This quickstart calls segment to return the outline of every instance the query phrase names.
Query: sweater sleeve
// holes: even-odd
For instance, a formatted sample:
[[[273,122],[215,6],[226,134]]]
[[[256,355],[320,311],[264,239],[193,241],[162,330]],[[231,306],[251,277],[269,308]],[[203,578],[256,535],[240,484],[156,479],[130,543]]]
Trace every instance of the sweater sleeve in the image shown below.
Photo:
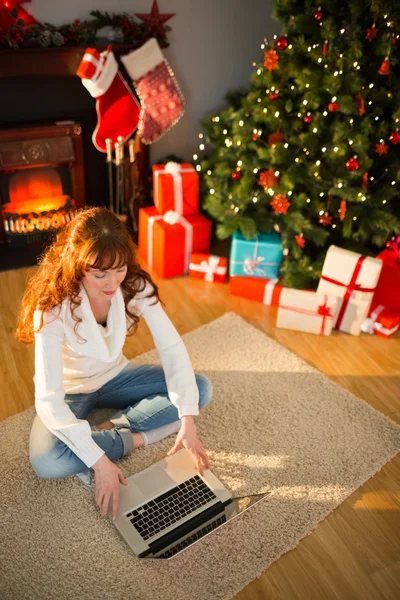
[[[179,418],[188,415],[199,415],[199,393],[193,368],[185,345],[173,324],[163,309],[160,302],[154,298],[147,298],[143,296],[149,289],[148,285],[145,291],[135,297],[133,310],[139,316],[143,316],[149,328],[160,357],[165,376],[169,398],[178,411]]]
[[[96,463],[105,452],[96,444],[92,437],[90,424],[86,420],[78,419],[65,401],[65,393],[63,389],[62,344],[64,337],[64,325],[61,317],[56,315],[57,309],[44,314],[44,325],[40,331],[36,331],[39,327],[41,311],[35,311],[34,315],[35,359],[35,406],[36,412],[47,429],[66,444],[89,468]]]

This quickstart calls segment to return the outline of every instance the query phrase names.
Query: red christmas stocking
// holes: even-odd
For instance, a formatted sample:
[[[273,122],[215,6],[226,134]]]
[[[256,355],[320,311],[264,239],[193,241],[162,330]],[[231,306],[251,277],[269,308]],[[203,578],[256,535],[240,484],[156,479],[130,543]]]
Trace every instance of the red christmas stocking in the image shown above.
[[[77,75],[82,78],[82,83],[93,97],[96,98],[96,109],[98,117],[98,122],[92,136],[93,143],[99,151],[106,152],[106,139],[111,138],[114,147],[118,137],[122,136],[125,142],[136,129],[139,121],[140,107],[132,91],[119,72],[117,62],[110,48],[105,52],[100,54],[94,49],[88,47],[77,71]]]
[[[161,137],[180,119],[184,112],[185,100],[174,75],[168,63],[162,53],[156,39],[151,37],[144,45],[124,56],[121,59],[133,81],[134,86],[142,104],[141,109],[138,129],[138,133],[143,143],[150,144],[156,141]]]

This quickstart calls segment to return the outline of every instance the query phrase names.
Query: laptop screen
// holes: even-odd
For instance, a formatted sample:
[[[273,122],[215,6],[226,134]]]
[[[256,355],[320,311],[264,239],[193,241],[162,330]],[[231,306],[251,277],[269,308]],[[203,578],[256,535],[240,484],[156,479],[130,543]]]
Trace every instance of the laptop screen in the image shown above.
[[[182,529],[178,527],[172,534],[167,534],[150,545],[151,550],[146,555],[139,558],[148,559],[169,559],[186,549],[204,537],[210,534],[217,529],[223,526],[267,497],[269,493],[233,498],[226,505],[219,504],[211,507],[201,515],[201,519],[197,517],[187,521]]]

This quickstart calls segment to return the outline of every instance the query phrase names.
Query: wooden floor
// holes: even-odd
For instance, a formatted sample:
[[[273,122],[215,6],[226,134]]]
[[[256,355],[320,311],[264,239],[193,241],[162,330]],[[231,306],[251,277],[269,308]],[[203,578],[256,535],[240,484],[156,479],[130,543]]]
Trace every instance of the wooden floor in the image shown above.
[[[394,600],[400,597],[400,459],[398,455],[331,514],[292,551],[281,557],[257,580],[250,584],[236,596],[234,600],[292,600],[334,600]],[[319,369],[340,385],[362,398],[379,411],[400,424],[400,333],[388,340],[366,335],[356,337],[336,332],[331,337],[322,337],[276,329],[274,310],[254,302],[230,296],[226,284],[213,284],[181,277],[170,280],[160,280],[154,277],[166,306],[166,310],[181,335],[232,311],[263,331]],[[34,347],[19,344],[14,337],[16,314],[27,276],[33,269],[0,272],[0,421],[33,406]],[[124,353],[130,358],[154,347],[146,325],[142,322],[135,337],[127,340]]]

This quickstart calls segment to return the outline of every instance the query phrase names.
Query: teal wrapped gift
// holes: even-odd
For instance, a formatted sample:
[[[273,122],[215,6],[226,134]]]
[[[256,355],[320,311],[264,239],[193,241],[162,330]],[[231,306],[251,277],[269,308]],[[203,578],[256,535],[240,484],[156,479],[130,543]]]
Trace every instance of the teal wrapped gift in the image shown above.
[[[279,234],[274,232],[268,233],[262,233],[252,240],[248,240],[239,232],[233,233],[230,257],[230,276],[245,276],[263,278],[278,278],[280,268],[283,258],[283,251]]]

